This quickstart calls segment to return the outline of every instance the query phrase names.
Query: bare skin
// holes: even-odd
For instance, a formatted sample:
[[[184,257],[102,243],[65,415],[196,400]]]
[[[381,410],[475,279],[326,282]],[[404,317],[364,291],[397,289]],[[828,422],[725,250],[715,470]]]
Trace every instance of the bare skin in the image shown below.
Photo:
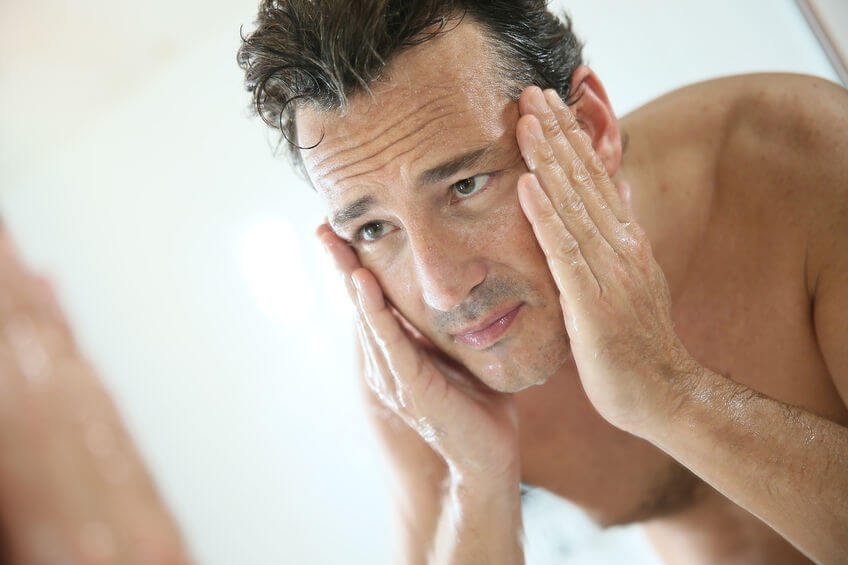
[[[474,562],[474,552],[513,536],[522,526],[514,514],[515,490],[500,473],[472,475],[476,490],[499,492],[506,511],[496,520],[492,504],[440,497],[457,486],[457,454],[476,452],[475,462],[496,469],[518,457],[521,478],[575,501],[602,525],[641,521],[666,562],[844,562],[848,545],[848,440],[846,322],[848,276],[846,210],[848,95],[837,86],[809,77],[770,75],[729,78],[693,86],[662,97],[618,121],[598,78],[586,66],[576,71],[575,85],[585,79],[583,97],[567,111],[548,93],[547,108],[539,105],[539,90],[526,89],[518,105],[494,94],[485,75],[485,47],[475,41],[473,24],[464,24],[438,40],[401,55],[390,79],[342,117],[304,109],[297,114],[302,146],[325,134],[324,143],[303,153],[314,185],[327,200],[330,222],[317,231],[349,280],[357,280],[372,300],[358,301],[362,319],[381,311],[387,324],[361,343],[366,355],[392,356],[391,345],[442,353],[513,403],[518,413],[518,454],[509,433],[487,453],[468,434],[452,433],[450,412],[416,413],[416,418],[439,417],[443,431],[434,437],[404,424],[407,414],[371,395],[377,426],[398,468],[401,514],[408,524],[402,552],[409,563],[422,563],[435,556],[445,562]],[[511,302],[522,301],[522,312],[501,341],[480,351],[454,339],[452,332]],[[461,169],[430,187],[419,184],[420,172],[488,142],[501,149],[490,161]],[[419,362],[365,368],[372,391],[375,379],[400,386],[422,376]],[[339,224],[335,212],[368,193],[376,202],[350,225]],[[520,562],[520,550],[510,546],[498,562]],[[546,140],[533,141],[533,122],[542,124]],[[546,197],[533,199],[533,178],[537,178]],[[456,534],[451,540],[439,536],[447,522]],[[568,129],[573,115],[586,135]],[[484,174],[480,185],[456,182]],[[505,429],[478,419],[482,430]],[[443,383],[466,382],[443,373]],[[575,166],[574,153],[591,176]]]
[[[2,525],[2,563],[48,565],[59,563],[108,564],[115,563],[139,564],[146,563],[181,564],[190,562],[178,528],[161,499],[115,407],[95,373],[78,348],[48,283],[27,269],[17,257],[9,237],[0,226],[0,380],[4,389],[0,403],[0,437],[3,455],[0,461],[0,521]]]
[[[540,485],[579,504],[602,525],[641,521],[661,556],[669,563],[838,563],[847,560],[848,362],[846,315],[848,308],[848,187],[848,95],[836,86],[808,77],[769,75],[725,79],[688,87],[616,120],[599,78],[585,66],[574,74],[585,95],[569,110],[554,93],[528,88],[517,104],[499,92],[475,28],[467,25],[399,57],[395,74],[343,117],[303,109],[297,120],[306,139],[326,131],[326,141],[305,155],[313,181],[327,200],[332,223],[317,230],[342,272],[356,306],[365,396],[398,475],[398,509],[405,528],[401,558],[410,563],[522,563],[519,481]],[[19,263],[6,237],[0,232],[0,375],[4,379],[0,508],[8,562],[185,563],[186,555],[180,536],[102,386],[78,349],[50,290]],[[502,307],[520,304],[520,314],[499,341],[475,348],[456,336]],[[350,241],[353,227],[339,224],[335,211],[369,191],[376,203],[356,221],[371,221],[372,242]],[[486,157],[420,182],[419,172],[482,146]]]

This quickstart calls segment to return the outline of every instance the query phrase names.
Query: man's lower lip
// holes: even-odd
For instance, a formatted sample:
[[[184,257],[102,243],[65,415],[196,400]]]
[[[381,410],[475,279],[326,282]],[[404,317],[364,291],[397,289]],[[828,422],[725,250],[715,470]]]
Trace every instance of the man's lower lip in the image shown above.
[[[507,331],[518,315],[522,306],[521,304],[497,320],[488,327],[477,332],[458,335],[454,338],[458,341],[476,349],[483,349],[492,345],[500,339]]]

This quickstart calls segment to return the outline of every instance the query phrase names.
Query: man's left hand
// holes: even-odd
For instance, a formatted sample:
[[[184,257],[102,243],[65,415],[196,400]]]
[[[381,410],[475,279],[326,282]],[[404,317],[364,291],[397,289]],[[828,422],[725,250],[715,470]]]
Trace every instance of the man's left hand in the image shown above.
[[[525,90],[518,104],[522,115],[517,126],[518,143],[530,171],[517,181],[520,203],[530,222],[560,292],[560,300],[574,358],[586,394],[600,415],[618,427],[637,435],[667,396],[667,383],[684,375],[698,375],[698,366],[686,350],[675,331],[671,316],[671,298],[665,275],[655,259],[646,232],[634,220],[586,133],[582,131],[574,115],[555,91],[531,87]]]

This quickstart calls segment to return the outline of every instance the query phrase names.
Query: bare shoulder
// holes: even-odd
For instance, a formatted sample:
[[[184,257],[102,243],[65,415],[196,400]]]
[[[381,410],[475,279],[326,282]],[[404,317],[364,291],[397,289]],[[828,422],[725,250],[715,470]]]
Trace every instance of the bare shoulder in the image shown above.
[[[728,141],[740,144],[727,149],[748,149],[770,160],[785,163],[786,168],[783,173],[794,171],[801,175],[807,175],[830,157],[844,157],[848,141],[848,90],[821,78],[792,74],[757,74],[737,77],[736,97],[727,114]],[[830,162],[828,168],[836,172],[840,163]],[[826,191],[836,188],[833,183],[825,183],[831,185]],[[846,179],[843,173],[839,178]]]
[[[704,206],[726,206],[718,212],[729,212],[728,206],[741,206],[751,209],[767,206],[778,216],[791,207],[795,216],[805,213],[815,215],[831,209],[826,201],[844,200],[847,160],[845,156],[848,133],[848,91],[829,81],[811,76],[783,73],[760,73],[724,77],[687,85],[653,100],[621,119],[622,129],[641,144],[649,147],[658,170],[675,171],[669,184],[693,186],[686,198],[697,197]]]
[[[761,172],[773,181],[783,184],[790,182],[796,189],[793,193],[809,202],[811,196],[835,203],[848,189],[845,185],[848,162],[845,158],[848,150],[848,90],[826,80],[810,76],[789,74],[756,74],[737,78],[743,87],[736,89],[736,98],[728,109],[726,127],[726,142],[720,157],[737,162],[742,157],[760,162],[764,167]]]
[[[810,76],[789,74],[760,74],[737,78],[737,97],[727,115],[725,142],[719,158],[719,167],[741,171],[743,178],[758,178],[758,192],[765,209],[776,212],[775,217],[782,218],[783,225],[796,229],[806,238],[808,288],[813,295],[817,280],[825,266],[831,266],[848,247],[848,232],[845,228],[848,215],[848,90],[826,80]]]
[[[734,225],[733,247],[753,250],[749,258],[771,273],[803,276],[803,281],[795,279],[805,289],[819,348],[844,404],[848,404],[848,319],[844,316],[848,308],[848,89],[822,79],[803,75],[770,73],[730,77],[693,85],[667,95],[667,105],[676,99],[696,108],[707,108],[707,122],[690,114],[692,135],[698,136],[696,126],[705,127],[715,152],[705,156],[712,170],[709,186],[711,214],[721,225]],[[787,278],[780,278],[774,284],[795,284]],[[675,115],[686,115],[682,109]]]
[[[686,197],[697,195],[705,206],[711,207],[713,217],[731,217],[745,224],[748,230],[779,237],[786,246],[781,249],[786,261],[804,261],[809,293],[813,294],[815,283],[825,265],[833,262],[841,247],[843,259],[848,259],[845,223],[848,218],[848,90],[821,78],[787,73],[758,73],[725,77],[688,85],[657,98],[623,118],[624,130],[630,128],[646,137],[668,170],[686,171],[687,178],[698,188]]]

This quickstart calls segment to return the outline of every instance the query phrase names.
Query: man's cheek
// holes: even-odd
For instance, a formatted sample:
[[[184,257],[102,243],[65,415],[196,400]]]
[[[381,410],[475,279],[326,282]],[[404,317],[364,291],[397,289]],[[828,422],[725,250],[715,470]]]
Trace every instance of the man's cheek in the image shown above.
[[[425,323],[423,301],[421,297],[421,292],[414,278],[414,271],[411,265],[404,265],[398,261],[374,262],[370,266],[363,263],[365,267],[369,268],[378,280],[389,303],[424,335],[428,337],[428,329]]]

